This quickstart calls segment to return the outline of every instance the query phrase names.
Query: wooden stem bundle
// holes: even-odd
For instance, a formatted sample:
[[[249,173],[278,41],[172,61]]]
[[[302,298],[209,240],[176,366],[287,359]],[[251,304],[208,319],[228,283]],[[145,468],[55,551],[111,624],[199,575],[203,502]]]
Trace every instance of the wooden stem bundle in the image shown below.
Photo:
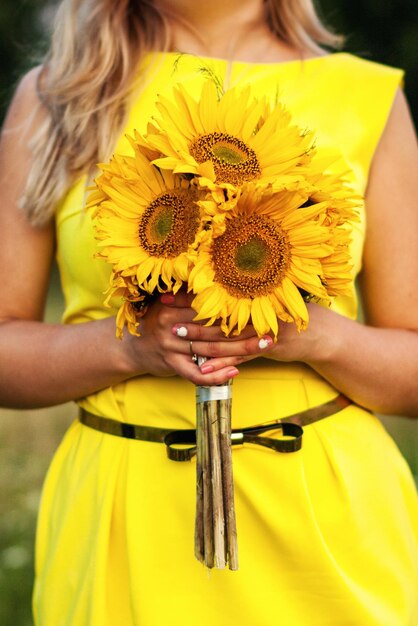
[[[195,543],[195,557],[209,568],[223,569],[228,565],[231,570],[238,570],[237,536],[236,529],[231,447],[231,382],[214,387],[197,387],[197,479],[196,502]]]

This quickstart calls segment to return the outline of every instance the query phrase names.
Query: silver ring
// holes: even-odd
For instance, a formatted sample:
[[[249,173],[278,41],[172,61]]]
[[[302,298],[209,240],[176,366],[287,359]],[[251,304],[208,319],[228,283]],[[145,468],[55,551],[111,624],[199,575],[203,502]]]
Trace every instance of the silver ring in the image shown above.
[[[189,341],[189,348],[193,363],[198,364],[198,356],[193,350],[193,342],[191,341]]]

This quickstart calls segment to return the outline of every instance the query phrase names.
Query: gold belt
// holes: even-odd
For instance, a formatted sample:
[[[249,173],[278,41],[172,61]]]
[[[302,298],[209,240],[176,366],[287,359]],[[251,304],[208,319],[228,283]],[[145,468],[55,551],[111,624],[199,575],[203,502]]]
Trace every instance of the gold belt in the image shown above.
[[[303,431],[302,426],[306,426],[337,413],[352,404],[351,400],[340,393],[336,398],[325,403],[280,419],[257,425],[239,429],[233,429],[231,433],[231,445],[237,445],[248,443],[255,444],[270,448],[278,452],[294,452],[301,449]],[[125,423],[110,418],[102,417],[80,408],[79,419],[82,424],[103,433],[125,438],[165,444],[168,458],[174,461],[189,461],[196,454],[196,429],[183,429],[175,430],[171,429]],[[259,436],[267,432],[281,430],[281,438]]]

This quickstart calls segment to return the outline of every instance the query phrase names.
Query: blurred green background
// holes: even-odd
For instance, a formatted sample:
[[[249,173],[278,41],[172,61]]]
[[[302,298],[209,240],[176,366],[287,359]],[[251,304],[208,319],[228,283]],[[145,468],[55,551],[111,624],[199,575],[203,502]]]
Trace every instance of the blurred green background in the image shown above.
[[[32,622],[30,612],[30,599],[33,577],[33,549],[35,522],[42,481],[50,458],[64,431],[75,415],[75,406],[65,405],[56,408],[23,412],[0,409],[0,452],[1,456],[0,487],[0,626],[30,626]],[[321,0],[323,17],[338,31],[347,34],[346,50],[368,58],[406,69],[405,89],[416,121],[418,116],[418,73],[417,52],[418,32],[418,3],[414,0]],[[1,0],[0,9],[0,121],[4,115],[8,101],[21,74],[38,62],[46,48],[49,27],[57,3],[53,0]],[[418,479],[418,422],[402,418],[384,417],[383,421],[405,455],[414,474]],[[62,299],[58,277],[54,271],[46,313],[47,321],[59,321],[62,309]]]

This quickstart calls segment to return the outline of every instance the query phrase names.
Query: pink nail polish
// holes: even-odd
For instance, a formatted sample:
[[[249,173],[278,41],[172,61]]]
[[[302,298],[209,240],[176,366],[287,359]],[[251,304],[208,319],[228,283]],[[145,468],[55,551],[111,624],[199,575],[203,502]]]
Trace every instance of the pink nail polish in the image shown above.
[[[213,366],[207,363],[204,363],[200,368],[201,373],[204,374],[212,373],[214,370]]]
[[[175,298],[173,294],[168,294],[170,293],[161,295],[160,299],[161,303],[166,304],[172,304],[175,302]]]
[[[230,368],[232,369],[228,370],[228,378],[232,378],[239,374],[239,370],[236,368]]]

